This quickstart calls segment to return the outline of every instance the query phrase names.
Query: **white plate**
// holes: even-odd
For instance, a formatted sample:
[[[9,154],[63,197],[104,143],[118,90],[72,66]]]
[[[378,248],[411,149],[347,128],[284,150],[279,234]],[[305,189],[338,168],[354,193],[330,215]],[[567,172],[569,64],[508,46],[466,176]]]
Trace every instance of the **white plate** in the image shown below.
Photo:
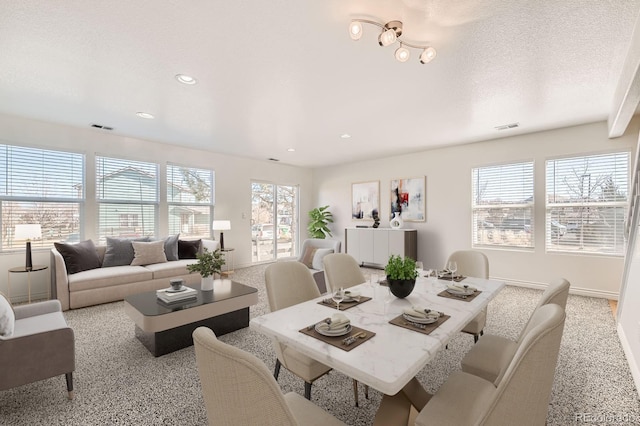
[[[475,293],[475,291],[471,289],[461,290],[454,289],[450,288],[448,288],[445,290],[451,294],[458,295],[467,296],[471,295]]]
[[[177,290],[175,290],[171,287],[167,289],[166,290],[167,293],[177,293],[182,292],[188,289],[187,288],[186,286],[185,286],[183,286]]]
[[[412,316],[408,314],[403,314],[403,316],[406,320],[417,323],[422,324],[430,324],[434,323],[438,321],[438,318],[430,316],[426,318],[416,317]]]
[[[320,324],[316,324],[315,329],[318,333],[324,335],[324,336],[333,337],[342,336],[349,333],[351,331],[352,327],[349,323],[346,327],[334,330],[325,330],[319,327]]]

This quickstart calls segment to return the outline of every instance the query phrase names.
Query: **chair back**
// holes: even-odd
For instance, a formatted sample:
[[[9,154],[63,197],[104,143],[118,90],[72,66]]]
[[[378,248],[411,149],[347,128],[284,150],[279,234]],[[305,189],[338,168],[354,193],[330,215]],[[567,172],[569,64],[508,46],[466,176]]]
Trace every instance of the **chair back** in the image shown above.
[[[347,288],[364,283],[366,280],[356,260],[351,255],[344,253],[334,253],[324,257],[323,261],[328,290],[332,291],[340,287]]]
[[[556,304],[547,304],[537,309],[532,316],[527,327],[526,332],[509,366],[503,376],[496,380],[497,386],[496,396],[480,423],[488,425],[506,425],[523,424],[538,425],[545,424],[548,410],[548,405],[552,388],[565,320],[565,310]]]
[[[310,271],[305,265],[299,262],[276,262],[267,267],[265,274],[265,282],[269,305],[271,312],[276,311],[314,298],[320,296],[320,292]]]
[[[212,330],[205,327],[198,327],[193,333],[196,360],[209,424],[234,426],[239,425],[297,425],[296,421],[284,398],[279,386],[264,364],[255,356],[218,340]]]
[[[489,264],[487,256],[481,252],[474,250],[462,250],[460,251],[456,251],[449,256],[447,263],[450,261],[456,261],[457,265],[457,273],[466,276],[488,279],[489,277]]]
[[[570,283],[566,280],[561,278],[550,283],[540,298],[536,307],[536,310],[541,307],[548,304],[555,304],[565,309],[568,297],[570,287]],[[517,341],[520,342],[529,330],[533,315],[531,316],[520,334]]]
[[[328,249],[333,249],[333,253],[340,253],[341,247],[341,241],[334,239],[320,239],[313,238],[309,239],[305,239],[302,244],[300,250],[300,254],[297,260],[300,262],[307,248]]]

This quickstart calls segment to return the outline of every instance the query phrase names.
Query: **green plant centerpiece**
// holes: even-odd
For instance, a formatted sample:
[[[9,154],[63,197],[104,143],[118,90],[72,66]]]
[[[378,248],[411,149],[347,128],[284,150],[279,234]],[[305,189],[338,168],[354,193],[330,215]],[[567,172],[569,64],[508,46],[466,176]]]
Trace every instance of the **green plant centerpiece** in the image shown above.
[[[216,274],[220,275],[222,266],[225,264],[225,259],[220,249],[218,249],[211,251],[204,247],[202,253],[196,255],[198,262],[193,264],[187,265],[187,270],[191,273],[198,272],[202,278],[201,285],[202,283],[202,290],[213,290],[213,281]]]
[[[332,236],[328,224],[333,222],[332,212],[328,211],[329,205],[315,208],[308,213],[309,217],[309,223],[307,229],[311,238],[325,239],[328,236]]]
[[[408,257],[403,257],[396,255],[391,255],[385,268],[385,272],[387,276],[387,280],[391,293],[398,298],[403,298],[408,296],[413,290],[415,286],[415,281],[418,274],[415,260]]]

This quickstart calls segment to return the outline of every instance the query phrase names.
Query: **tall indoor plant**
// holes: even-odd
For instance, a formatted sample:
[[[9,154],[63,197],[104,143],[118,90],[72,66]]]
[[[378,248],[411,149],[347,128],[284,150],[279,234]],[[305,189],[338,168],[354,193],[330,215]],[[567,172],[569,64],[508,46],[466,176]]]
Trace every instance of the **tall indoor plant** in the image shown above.
[[[385,272],[387,276],[387,280],[391,293],[399,298],[403,298],[407,296],[413,291],[418,273],[416,269],[416,263],[414,259],[407,257],[403,257],[396,255],[391,255],[385,268]]]
[[[216,274],[220,274],[222,266],[225,264],[225,260],[220,249],[216,249],[215,251],[211,251],[206,248],[204,248],[203,252],[197,255],[198,262],[187,266],[187,269],[190,273],[199,272],[202,278],[201,285],[201,290],[213,290],[213,282]]]
[[[332,212],[328,211],[329,205],[315,208],[308,213],[309,217],[309,223],[307,229],[311,238],[323,239],[327,236],[332,236],[328,224],[333,222]]]

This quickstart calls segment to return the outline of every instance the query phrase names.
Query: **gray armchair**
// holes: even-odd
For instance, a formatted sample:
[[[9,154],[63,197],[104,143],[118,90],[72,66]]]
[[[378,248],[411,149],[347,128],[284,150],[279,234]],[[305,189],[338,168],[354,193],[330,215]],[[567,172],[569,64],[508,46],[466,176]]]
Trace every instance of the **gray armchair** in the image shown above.
[[[325,293],[328,289],[326,283],[323,262],[325,256],[332,253],[340,253],[341,247],[341,241],[333,239],[317,239],[313,238],[304,240],[301,247],[299,256],[296,260],[305,264],[310,270],[319,289],[320,293]]]
[[[69,400],[73,398],[73,381],[72,374],[75,368],[74,332],[67,324],[61,310],[61,304],[57,299],[48,301],[14,307],[15,323],[13,334],[9,336],[0,336],[0,391],[42,380],[59,375],[65,374]]]

